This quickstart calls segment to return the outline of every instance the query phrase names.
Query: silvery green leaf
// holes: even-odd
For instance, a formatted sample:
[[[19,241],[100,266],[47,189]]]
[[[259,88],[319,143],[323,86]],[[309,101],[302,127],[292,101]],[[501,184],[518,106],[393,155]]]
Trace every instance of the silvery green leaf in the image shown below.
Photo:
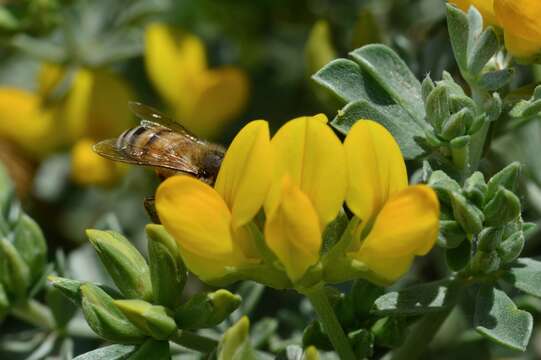
[[[487,27],[476,40],[472,47],[468,49],[468,71],[475,76],[480,73],[488,62],[496,53],[499,49],[500,46],[497,35],[493,28]]]
[[[528,294],[541,298],[541,262],[531,258],[521,258],[512,264],[506,275],[505,273],[504,279],[518,289]]]
[[[128,359],[129,355],[136,351],[137,347],[133,345],[124,345],[116,344],[97,349],[78,356],[72,360],[123,360]]]
[[[514,70],[515,69],[511,68],[501,70],[489,72],[482,75],[479,81],[479,85],[485,89],[489,91],[495,91],[507,85],[512,79],[514,75]]]

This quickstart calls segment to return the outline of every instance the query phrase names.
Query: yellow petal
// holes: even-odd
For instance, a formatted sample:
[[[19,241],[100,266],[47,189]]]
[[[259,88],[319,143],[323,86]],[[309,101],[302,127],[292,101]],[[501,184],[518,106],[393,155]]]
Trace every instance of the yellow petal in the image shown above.
[[[92,72],[93,80],[93,84],[90,101],[91,106],[89,107],[88,122],[86,125],[85,135],[97,139],[102,139],[115,137],[133,125],[133,117],[128,106],[128,102],[134,99],[133,93],[127,84],[123,79],[116,75],[106,71],[101,70]]]
[[[377,279],[386,283],[391,283],[395,281],[407,272],[413,262],[414,256],[410,255],[402,257],[393,257],[391,258],[378,256],[364,252],[355,255],[354,257],[358,260],[364,263]]]
[[[539,43],[541,42],[541,1],[535,0],[494,0],[494,8],[498,21],[504,29],[515,37]]]
[[[449,2],[456,5],[461,9],[466,12],[468,11],[471,6],[475,6],[476,9],[482,14],[485,25],[497,25],[498,23],[495,15],[493,3],[494,3],[494,0],[450,0]]]
[[[89,119],[89,113],[92,105],[91,100],[92,91],[94,83],[94,77],[91,71],[86,69],[81,69],[76,73],[69,91],[65,100],[62,105],[62,128],[60,131],[65,135],[65,142],[69,144],[73,143],[83,136],[85,133]]]
[[[0,88],[0,136],[15,143],[24,150],[35,156],[39,157],[44,156],[51,151],[58,145],[57,136],[58,130],[54,123],[55,112],[41,108],[40,99],[37,95],[21,89],[7,88]]]
[[[72,150],[72,161],[71,174],[74,181],[81,185],[90,185],[107,186],[113,184],[119,177],[125,168],[110,160],[104,158],[95,153],[92,148],[95,141],[85,138],[76,143]]]
[[[308,268],[318,262],[322,240],[318,216],[309,199],[292,181],[289,177],[285,177],[282,186],[281,198],[276,209],[267,219],[265,226],[265,238],[268,246],[274,253],[283,265],[289,278],[294,282],[300,279],[305,273]]]
[[[203,280],[210,280],[222,277],[229,266],[241,266],[247,263],[240,250],[234,243],[230,230],[231,214],[225,203],[217,192],[206,184],[191,177],[182,175],[169,178],[160,185],[156,193],[156,208],[160,219],[165,228],[175,239],[180,249],[183,258],[189,269]]]
[[[272,155],[268,125],[266,121],[258,120],[247,124],[236,136],[227,151],[218,174],[215,186],[217,192],[222,196],[232,213],[232,227],[237,228],[251,221],[262,206],[267,194],[271,179],[272,169]]]
[[[389,197],[407,187],[408,183],[405,164],[398,145],[390,133],[382,126],[374,121],[364,120],[358,120],[350,130],[344,142],[348,171],[348,189],[346,197],[347,205],[354,214],[362,220],[364,224],[369,223],[383,206]]]
[[[326,225],[336,217],[343,203],[346,187],[346,172],[344,150],[340,141],[330,128],[326,125],[327,119],[323,114],[310,117],[302,117],[290,121],[280,128],[271,141],[275,158],[273,179],[278,183],[285,175],[289,176],[293,182],[310,200],[319,217],[321,225]],[[281,190],[279,186],[273,186],[265,205],[266,213],[272,213],[277,207]]]
[[[194,95],[194,99],[190,106],[184,106],[183,113],[181,108],[178,113],[179,117],[188,128],[199,135],[208,138],[212,138],[221,132],[228,121],[235,119],[245,107],[248,99],[249,91],[249,85],[248,80],[244,72],[235,68],[228,67],[215,70],[210,70],[200,74],[198,77],[193,79],[194,83],[193,89],[191,90]]]
[[[145,32],[145,60],[146,70],[152,82],[163,98],[172,105],[182,102],[191,104],[194,100],[189,98],[193,95],[193,91],[190,78],[199,76],[207,67],[206,60],[206,55],[204,45],[196,36],[174,29],[163,24],[156,23],[148,26]]]
[[[437,238],[439,226],[439,203],[435,192],[429,187],[425,185],[418,185],[409,187],[391,197],[379,213],[370,232],[364,241],[359,251],[369,256],[393,258],[416,255],[425,255],[433,246]]]
[[[509,53],[515,57],[519,59],[527,61],[529,58],[538,54],[541,52],[541,38],[537,41],[532,41],[515,36],[510,32],[504,29],[505,46]]]

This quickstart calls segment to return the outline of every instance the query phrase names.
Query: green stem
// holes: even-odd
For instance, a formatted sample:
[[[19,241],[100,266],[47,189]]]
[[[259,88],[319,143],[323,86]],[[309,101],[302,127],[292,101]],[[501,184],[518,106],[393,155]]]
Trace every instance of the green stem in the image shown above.
[[[10,311],[12,315],[28,323],[40,328],[47,330],[51,330],[55,328],[55,323],[52,315],[50,311],[47,307],[35,300],[31,299],[29,301],[13,306]]]
[[[423,354],[435,335],[454,307],[449,307],[449,308],[441,312],[427,314],[420,320],[409,330],[409,334],[406,338],[402,346],[393,352],[391,360],[414,360],[418,358]]]
[[[341,360],[355,360],[356,358],[349,342],[336,316],[334,311],[329,302],[323,285],[319,284],[312,288],[306,290],[300,291],[302,293],[309,299],[318,315],[323,327]]]
[[[195,333],[184,330],[178,330],[170,340],[177,344],[190,349],[198,351],[202,353],[209,353],[217,347],[218,343],[216,340],[206,337],[199,335]]]

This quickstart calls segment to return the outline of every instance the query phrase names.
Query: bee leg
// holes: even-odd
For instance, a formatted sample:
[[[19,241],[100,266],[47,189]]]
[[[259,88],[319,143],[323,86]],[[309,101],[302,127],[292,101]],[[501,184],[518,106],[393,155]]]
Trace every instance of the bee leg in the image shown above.
[[[151,221],[156,224],[161,224],[155,205],[155,197],[151,196],[153,197],[146,197],[144,200],[144,206],[147,213]]]

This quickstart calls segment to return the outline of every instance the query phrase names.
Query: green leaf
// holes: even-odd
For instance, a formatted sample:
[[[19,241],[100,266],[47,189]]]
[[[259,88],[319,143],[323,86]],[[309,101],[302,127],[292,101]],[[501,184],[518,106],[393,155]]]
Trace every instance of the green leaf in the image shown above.
[[[486,73],[482,75],[479,81],[479,85],[485,89],[489,91],[495,91],[507,85],[512,79],[514,75],[514,68],[510,68]]]
[[[431,312],[438,312],[446,309],[454,305],[454,301],[458,291],[449,280],[443,280],[407,288],[403,290],[390,292],[378,298],[375,302],[375,309],[372,311],[379,315],[409,316],[425,314]]]
[[[504,279],[518,289],[533,296],[541,297],[541,262],[530,258],[520,258],[512,265],[508,272],[504,275]]]
[[[31,218],[25,214],[20,217],[20,218],[14,230],[14,235],[13,244],[22,258],[29,267],[32,280],[34,280],[42,274],[47,258],[47,244],[43,234],[38,224]]]
[[[393,50],[386,46],[378,44],[371,44],[355,50],[350,54],[355,61],[359,63],[361,67],[370,74],[393,99],[398,104],[404,108],[420,126],[424,126],[425,111],[422,96],[421,84],[405,63]]]
[[[474,325],[477,331],[484,336],[493,341],[511,349],[521,351],[525,351],[531,335],[533,326],[533,319],[531,314],[525,311],[518,309],[511,299],[501,290],[488,286],[481,288],[477,296],[474,320]]]
[[[497,35],[493,28],[489,27],[481,34],[469,51],[468,58],[468,69],[470,73],[474,75],[479,74],[487,63],[496,53],[500,46]]]
[[[469,28],[468,19],[465,13],[453,5],[447,3],[447,21],[450,39],[457,63],[461,69],[467,69],[468,51],[468,32]]]
[[[419,157],[424,152],[420,146],[416,143],[415,138],[424,136],[424,132],[423,128],[413,121],[403,108],[396,104],[391,103],[386,105],[377,105],[366,100],[359,100],[348,104],[341,110],[332,122],[332,126],[345,135],[349,130],[358,120],[363,119],[373,120],[379,123],[389,130],[396,140],[400,147],[403,156],[407,159],[413,159]]]
[[[129,355],[136,351],[136,346],[130,345],[124,345],[116,344],[94,350],[78,356],[72,360],[123,360],[128,359]]]

